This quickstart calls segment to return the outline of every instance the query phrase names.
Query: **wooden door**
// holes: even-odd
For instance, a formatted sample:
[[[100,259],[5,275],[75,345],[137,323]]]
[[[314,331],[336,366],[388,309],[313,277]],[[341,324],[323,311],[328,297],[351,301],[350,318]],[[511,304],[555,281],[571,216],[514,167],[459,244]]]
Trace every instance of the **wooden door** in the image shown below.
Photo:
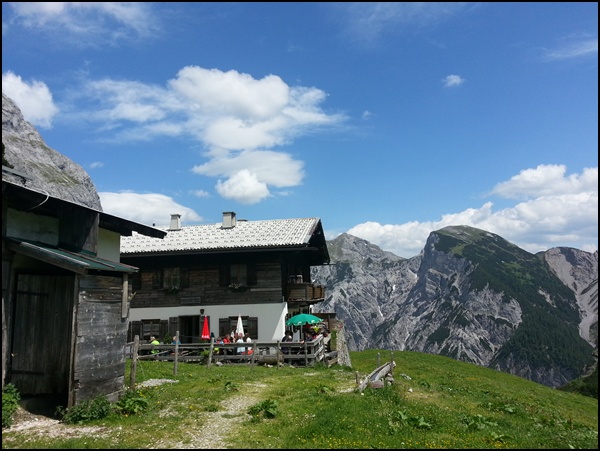
[[[17,280],[17,286],[11,356],[10,379],[22,395],[67,393],[69,388],[72,322],[75,276],[37,275],[19,274]]]

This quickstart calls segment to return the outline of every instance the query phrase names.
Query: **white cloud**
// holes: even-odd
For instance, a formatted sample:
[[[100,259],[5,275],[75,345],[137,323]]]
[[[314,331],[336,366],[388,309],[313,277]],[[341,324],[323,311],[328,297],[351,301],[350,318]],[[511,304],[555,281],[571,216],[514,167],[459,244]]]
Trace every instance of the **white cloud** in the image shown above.
[[[575,174],[565,177],[566,170],[566,166],[562,165],[540,165],[533,169],[522,170],[518,175],[512,177],[507,181],[497,184],[493,189],[491,194],[496,194],[502,197],[512,199],[524,199],[565,194],[574,194],[587,191],[593,191],[598,189],[598,168],[585,168],[581,175]]]
[[[458,75],[448,75],[442,80],[444,84],[444,87],[454,87],[459,86],[464,83],[465,80],[460,76]]]
[[[210,196],[210,195],[207,191],[203,190],[194,190],[190,192],[193,196],[200,198],[209,198]]]
[[[53,118],[59,113],[59,109],[54,105],[52,95],[46,84],[35,80],[29,83],[22,80],[22,78],[9,70],[2,75],[2,92],[12,100],[18,107],[26,120],[36,126],[43,128],[51,128]]]
[[[228,199],[233,199],[243,204],[253,204],[258,202],[271,195],[266,183],[258,181],[256,174],[244,169],[233,175],[223,183],[220,179],[215,188],[222,197]]]
[[[143,194],[130,192],[99,192],[99,194],[104,212],[123,218],[148,225],[154,225],[158,227],[168,226],[170,223],[171,214],[181,214],[182,223],[189,222],[200,222],[204,219],[195,212],[195,211],[176,202],[170,197],[162,194],[152,193]]]
[[[598,50],[598,41],[597,37],[593,38],[584,37],[568,38],[557,47],[553,49],[545,49],[543,52],[543,56],[545,60],[550,61],[570,59],[581,58],[589,56],[597,56]]]
[[[282,110],[290,103],[290,88],[278,76],[270,75],[258,80],[249,75],[232,70],[225,72],[215,69],[206,69],[196,66],[187,66],[179,71],[176,78],[169,81],[169,86],[198,109],[204,111],[212,111],[217,115],[223,117],[233,117],[254,122],[271,118],[281,114]]]
[[[450,2],[342,2],[333,4],[344,25],[349,36],[364,43],[371,43],[387,33],[396,33],[408,30],[418,30],[435,24],[447,19],[451,19],[460,13],[476,6],[470,3]]]
[[[54,33],[54,38],[58,37],[69,40],[73,44],[84,46],[96,46],[106,43],[119,42],[126,39],[149,38],[158,32],[157,22],[150,11],[150,5],[140,2],[10,2],[15,15],[14,21],[36,33]]]
[[[93,162],[88,166],[93,169],[100,168],[104,167],[104,163],[102,162],[96,161],[98,162]]]
[[[300,184],[304,176],[304,163],[294,159],[288,154],[282,152],[278,152],[263,150],[251,150],[212,159],[212,160],[205,164],[196,166],[191,170],[196,173],[205,175],[218,177],[229,176],[233,174],[238,174],[242,169],[255,175],[257,180],[276,187],[283,187],[296,186]]]
[[[105,79],[90,81],[72,93],[72,102],[82,104],[72,107],[81,119],[89,123],[97,123],[103,139],[108,135],[119,141],[142,141],[161,136],[176,137],[190,137],[200,142],[206,150],[207,161],[192,168],[196,174],[212,177],[219,177],[218,192],[227,199],[233,199],[245,204],[257,202],[271,195],[269,187],[281,188],[300,185],[304,177],[304,163],[285,153],[269,149],[292,142],[298,136],[313,133],[323,127],[331,127],[346,121],[346,115],[325,113],[319,105],[326,99],[326,93],[316,88],[289,86],[279,77],[270,75],[258,80],[247,74],[231,71],[210,70],[195,66],[189,66],[180,70],[175,78],[167,82],[166,87],[144,84],[139,82]],[[7,84],[19,87],[21,95],[12,98],[19,106],[36,105],[40,114],[55,114],[56,109],[39,107],[39,95],[32,99],[36,91],[45,92],[50,100],[50,91],[43,84],[27,85],[13,74],[3,77],[3,91],[6,77]],[[31,112],[26,118],[34,118]]]
[[[271,149],[291,142],[298,136],[315,132],[322,127],[334,126],[346,120],[345,116],[338,114],[328,114],[319,107],[326,98],[326,93],[316,88],[289,86],[278,76],[270,75],[260,79],[232,70],[225,72],[215,69],[206,69],[196,66],[187,66],[179,71],[176,77],[168,81],[165,88],[136,82],[106,79],[89,82],[85,88],[78,90],[79,101],[92,101],[92,106],[74,108],[80,111],[87,108],[80,116],[88,121],[97,121],[102,129],[110,130],[117,140],[148,140],[158,136],[186,136],[198,140],[205,148],[207,161],[191,168],[196,174],[220,178],[216,189],[224,198],[236,200],[244,204],[255,203],[271,195],[270,189],[300,185],[305,175],[303,162],[295,159],[289,154]]]
[[[534,169],[524,170],[510,180],[497,184],[492,193],[508,198],[530,199],[505,209],[494,211],[492,202],[487,202],[478,209],[468,209],[458,213],[443,215],[440,220],[427,222],[413,222],[395,225],[370,222],[359,224],[351,228],[348,233],[367,240],[402,257],[410,257],[418,254],[424,247],[429,234],[433,231],[452,225],[467,225],[495,233],[526,250],[533,253],[559,246],[569,246],[592,252],[597,251],[598,213],[598,168],[585,168],[581,174],[566,175],[564,166],[541,165]]]

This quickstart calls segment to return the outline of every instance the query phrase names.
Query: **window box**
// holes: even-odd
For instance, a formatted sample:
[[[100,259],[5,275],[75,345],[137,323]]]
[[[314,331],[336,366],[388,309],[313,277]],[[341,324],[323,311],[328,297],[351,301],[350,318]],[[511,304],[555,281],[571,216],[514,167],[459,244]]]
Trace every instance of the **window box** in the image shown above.
[[[243,292],[247,290],[247,286],[242,284],[238,284],[232,283],[228,285],[228,288],[233,292]]]

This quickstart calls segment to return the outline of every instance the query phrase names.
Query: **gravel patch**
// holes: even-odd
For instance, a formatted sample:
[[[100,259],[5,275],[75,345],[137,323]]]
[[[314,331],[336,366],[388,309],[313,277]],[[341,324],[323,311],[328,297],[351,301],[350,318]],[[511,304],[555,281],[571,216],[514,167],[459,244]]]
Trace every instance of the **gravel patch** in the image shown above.
[[[165,379],[150,379],[138,384],[138,387],[152,387],[161,385],[167,383],[175,383],[179,382],[177,380]]]

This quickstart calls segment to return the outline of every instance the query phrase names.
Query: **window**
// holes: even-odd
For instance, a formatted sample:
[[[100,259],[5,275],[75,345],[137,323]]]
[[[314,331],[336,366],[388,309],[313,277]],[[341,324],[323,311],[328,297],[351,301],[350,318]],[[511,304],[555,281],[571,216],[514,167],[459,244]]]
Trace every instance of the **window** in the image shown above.
[[[241,286],[244,287],[257,284],[256,264],[252,263],[234,263],[230,264],[221,264],[219,272],[219,282],[221,286],[233,286],[237,287]]]
[[[160,331],[160,319],[155,319],[151,320],[142,320],[142,340],[149,340],[150,336],[154,336],[160,339],[159,335]]]
[[[153,289],[160,289],[172,291],[179,291],[180,289],[189,287],[189,272],[188,268],[172,267],[169,268],[165,268],[161,270],[154,270],[152,274],[152,285]]]
[[[165,268],[163,271],[163,288],[168,289],[179,289],[181,286],[180,268]]]
[[[247,265],[243,264],[231,264],[230,267],[230,283],[237,285],[247,285]]]

